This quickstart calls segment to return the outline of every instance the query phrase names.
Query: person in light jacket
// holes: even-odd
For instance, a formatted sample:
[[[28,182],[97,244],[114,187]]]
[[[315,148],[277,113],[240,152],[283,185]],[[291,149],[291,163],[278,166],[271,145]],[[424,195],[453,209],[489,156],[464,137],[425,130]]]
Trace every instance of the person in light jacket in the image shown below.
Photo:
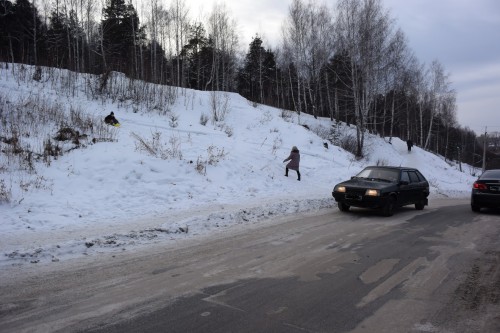
[[[293,146],[290,154],[284,161],[283,159],[283,163],[289,161],[290,161],[286,166],[286,170],[285,174],[288,178],[288,173],[289,169],[295,170],[297,173],[298,179],[296,180],[300,181],[301,180],[301,176],[299,170],[300,157],[300,153],[297,147]]]

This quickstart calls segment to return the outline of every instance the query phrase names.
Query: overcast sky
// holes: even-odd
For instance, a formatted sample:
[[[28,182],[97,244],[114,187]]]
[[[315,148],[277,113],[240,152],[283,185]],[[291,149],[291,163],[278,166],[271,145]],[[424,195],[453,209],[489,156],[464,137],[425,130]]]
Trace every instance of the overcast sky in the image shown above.
[[[420,61],[429,64],[435,59],[439,60],[449,74],[453,89],[457,91],[457,120],[462,127],[466,126],[482,134],[488,125],[488,132],[500,130],[500,0],[382,0],[383,6],[389,10],[397,25],[405,32],[410,46]],[[186,4],[191,10],[191,17],[200,18],[210,12],[215,3],[224,3],[230,14],[236,21],[242,46],[246,47],[257,32],[262,37],[267,47],[273,47],[281,38],[281,27],[288,13],[288,8],[293,0],[248,0],[228,1],[202,0],[186,0]],[[327,5],[333,6],[336,0],[326,0]]]

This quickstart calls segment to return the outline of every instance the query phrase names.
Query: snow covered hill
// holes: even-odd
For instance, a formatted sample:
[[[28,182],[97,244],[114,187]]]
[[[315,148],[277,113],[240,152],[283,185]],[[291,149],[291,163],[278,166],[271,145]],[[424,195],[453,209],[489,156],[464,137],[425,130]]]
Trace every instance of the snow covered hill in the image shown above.
[[[177,97],[168,110],[160,112],[153,107],[130,100],[94,99],[88,95],[88,76],[79,76],[76,88],[70,93],[62,87],[61,81],[21,79],[3,66],[0,72],[0,104],[3,112],[22,101],[35,99],[57,104],[66,112],[76,109],[96,119],[102,119],[113,110],[122,127],[111,129],[114,142],[93,142],[91,137],[83,138],[84,147],[67,152],[47,165],[36,162],[35,173],[17,169],[5,153],[0,159],[0,181],[9,198],[0,204],[0,265],[54,262],[77,256],[99,253],[103,251],[118,251],[135,246],[206,234],[236,225],[253,225],[267,218],[316,210],[336,205],[330,194],[334,184],[349,178],[368,165],[380,164],[417,167],[431,182],[431,198],[442,197],[468,197],[475,170],[464,165],[463,170],[416,146],[408,154],[405,142],[397,138],[388,139],[366,134],[366,158],[357,160],[348,152],[320,137],[334,126],[338,137],[347,138],[354,135],[353,128],[310,116],[254,104],[235,94],[170,88]],[[289,177],[284,177],[284,161],[293,146],[297,146],[301,154],[301,181],[297,181],[295,172],[291,171]],[[214,121],[213,107],[215,103],[221,113],[219,121]],[[46,137],[54,137],[57,131],[47,128]],[[34,142],[41,144],[45,138],[38,137]],[[58,75],[64,79],[67,72],[61,71]],[[2,150],[8,145],[1,142]]]

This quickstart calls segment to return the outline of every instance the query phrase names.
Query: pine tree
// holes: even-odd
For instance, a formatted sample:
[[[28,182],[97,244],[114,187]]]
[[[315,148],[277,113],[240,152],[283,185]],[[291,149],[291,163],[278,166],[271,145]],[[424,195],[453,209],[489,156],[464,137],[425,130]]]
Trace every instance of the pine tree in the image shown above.
[[[14,61],[12,51],[13,51],[12,47],[14,24],[14,6],[12,2],[8,0],[0,0],[0,61],[6,62],[10,61]]]
[[[210,45],[204,28],[202,24],[198,24],[191,27],[189,37],[188,44],[184,46],[181,52],[181,57],[187,62],[187,84],[189,88],[200,90],[204,87],[203,77],[204,75],[204,66],[207,62],[203,58],[204,50]]]
[[[110,0],[108,6],[103,9],[103,19],[101,23],[102,35],[103,60],[108,70],[116,70],[136,77],[139,73],[138,65],[139,49],[145,39],[144,29],[140,28],[138,15],[132,4],[125,4],[125,0]]]
[[[27,0],[19,0],[14,4],[7,0],[2,0],[0,3],[0,15],[2,19],[0,26],[0,45],[2,50],[0,54],[4,60],[38,65],[38,53],[43,47],[43,39],[45,28],[42,24],[36,8]]]
[[[263,103],[271,95],[274,88],[273,84],[274,80],[273,79],[276,68],[276,63],[272,52],[264,49],[262,39],[257,35],[250,44],[249,50],[246,55],[243,68],[239,71],[238,80],[238,91],[245,97],[256,102]]]

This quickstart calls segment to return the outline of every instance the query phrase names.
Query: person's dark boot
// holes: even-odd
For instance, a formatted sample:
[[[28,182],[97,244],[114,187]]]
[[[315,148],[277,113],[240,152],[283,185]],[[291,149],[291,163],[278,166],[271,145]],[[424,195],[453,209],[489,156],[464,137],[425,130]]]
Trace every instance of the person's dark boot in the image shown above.
[[[286,168],[285,176],[288,177],[288,168]]]
[[[299,172],[297,172],[298,174],[298,179],[296,180],[300,181],[301,180],[301,176]]]

